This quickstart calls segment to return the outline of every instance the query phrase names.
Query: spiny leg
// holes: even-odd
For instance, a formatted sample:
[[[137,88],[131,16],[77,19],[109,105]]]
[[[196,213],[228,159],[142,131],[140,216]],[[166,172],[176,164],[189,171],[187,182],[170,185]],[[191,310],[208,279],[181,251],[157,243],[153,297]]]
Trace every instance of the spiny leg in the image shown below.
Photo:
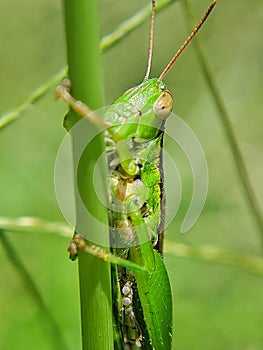
[[[103,129],[108,128],[110,125],[103,121],[100,116],[95,113],[97,112],[92,111],[87,105],[82,102],[75,99],[69,92],[70,86],[69,80],[68,79],[64,81],[64,85],[60,85],[56,87],[55,91],[55,95],[56,97],[61,99],[67,103],[71,109],[75,111],[78,115],[89,120],[92,123]]]
[[[114,255],[95,245],[88,245],[85,240],[80,234],[76,233],[73,237],[68,249],[69,253],[76,256],[79,250],[81,250],[107,262],[119,265],[134,271],[141,271],[145,272],[146,268],[135,263],[121,258]]]

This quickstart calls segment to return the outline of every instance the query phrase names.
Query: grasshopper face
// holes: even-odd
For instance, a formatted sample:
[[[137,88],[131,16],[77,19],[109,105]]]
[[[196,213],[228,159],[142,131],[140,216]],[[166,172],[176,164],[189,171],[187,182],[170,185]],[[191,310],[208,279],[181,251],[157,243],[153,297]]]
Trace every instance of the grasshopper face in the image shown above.
[[[162,129],[165,121],[172,111],[172,97],[165,85],[156,78],[153,78],[145,81],[138,85],[128,90],[109,107],[104,116],[105,121],[113,126],[108,131],[112,139],[116,142],[123,140],[128,140],[132,138],[138,142],[150,140],[157,137]]]

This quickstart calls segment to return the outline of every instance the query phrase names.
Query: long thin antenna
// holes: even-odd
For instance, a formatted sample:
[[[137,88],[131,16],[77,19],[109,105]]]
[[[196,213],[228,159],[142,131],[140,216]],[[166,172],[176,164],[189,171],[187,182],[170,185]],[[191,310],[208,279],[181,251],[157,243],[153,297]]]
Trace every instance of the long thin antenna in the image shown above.
[[[162,81],[165,76],[177,59],[179,57],[186,47],[197,33],[209,15],[216,4],[218,0],[214,0],[209,7],[199,22],[189,36],[170,61],[161,74],[158,79],[159,82]]]
[[[151,20],[150,31],[149,46],[149,50],[147,67],[145,76],[144,80],[148,80],[149,78],[151,67],[153,52],[153,36],[154,28],[155,10],[155,0],[152,0],[152,7]]]

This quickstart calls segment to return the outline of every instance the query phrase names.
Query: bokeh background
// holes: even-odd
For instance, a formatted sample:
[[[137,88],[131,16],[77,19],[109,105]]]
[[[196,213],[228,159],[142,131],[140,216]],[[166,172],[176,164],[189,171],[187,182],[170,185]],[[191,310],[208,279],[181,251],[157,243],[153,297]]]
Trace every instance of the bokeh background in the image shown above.
[[[176,218],[167,230],[167,239],[175,242],[198,245],[209,244],[251,255],[261,255],[260,235],[242,190],[233,159],[218,112],[201,70],[193,47],[189,47],[165,79],[170,91],[174,96],[174,112],[186,121],[198,138],[206,154],[210,178],[208,198],[202,215],[195,226],[185,235],[180,234],[179,229],[191,198],[192,182],[191,171],[183,154],[178,149],[178,165],[183,187],[183,198]],[[174,345],[178,350],[199,349],[258,350],[263,349],[263,304],[262,300],[263,284],[262,277],[239,268],[209,263],[195,259],[177,257],[169,250],[166,259],[174,295],[174,322],[175,326]],[[262,42],[263,20],[263,4],[261,0],[219,1],[218,5],[199,35],[212,66],[213,71],[228,110],[259,202],[263,205],[262,182],[262,132],[263,128],[262,107],[262,89],[263,49]],[[12,217],[35,216],[51,221],[65,221],[57,205],[53,183],[54,164],[59,146],[65,134],[62,124],[62,118],[67,106],[55,101],[51,90],[16,121],[0,132],[0,194],[0,216]],[[0,63],[1,78],[0,91],[0,114],[12,108],[30,94],[32,90],[45,81],[66,63],[61,1],[53,0],[2,0],[0,6],[0,26],[1,30]],[[26,233],[8,233],[9,239],[34,280],[46,304],[60,328],[68,349],[81,349],[77,264],[69,261],[66,250],[69,240],[53,235]],[[0,300],[0,349],[36,349],[43,350],[56,348],[47,320],[28,291],[1,244],[0,246],[0,271],[1,277]],[[143,80],[147,58],[149,22],[144,24],[103,56],[105,88],[105,103],[109,104],[125,90]],[[157,15],[152,76],[158,75],[172,55],[188,34],[179,1]],[[130,1],[100,0],[101,34],[107,34],[149,1],[136,0]],[[193,10],[197,20],[208,5],[208,0],[192,0]]]

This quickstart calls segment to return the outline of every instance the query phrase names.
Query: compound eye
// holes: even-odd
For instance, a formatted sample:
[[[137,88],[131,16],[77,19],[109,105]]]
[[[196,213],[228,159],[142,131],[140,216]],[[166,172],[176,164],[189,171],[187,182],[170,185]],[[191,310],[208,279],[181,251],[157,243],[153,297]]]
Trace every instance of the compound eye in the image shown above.
[[[173,106],[173,102],[171,94],[170,94],[167,90],[163,92],[154,104],[153,106],[153,110],[155,114],[159,119],[164,120],[169,116],[172,110]]]

